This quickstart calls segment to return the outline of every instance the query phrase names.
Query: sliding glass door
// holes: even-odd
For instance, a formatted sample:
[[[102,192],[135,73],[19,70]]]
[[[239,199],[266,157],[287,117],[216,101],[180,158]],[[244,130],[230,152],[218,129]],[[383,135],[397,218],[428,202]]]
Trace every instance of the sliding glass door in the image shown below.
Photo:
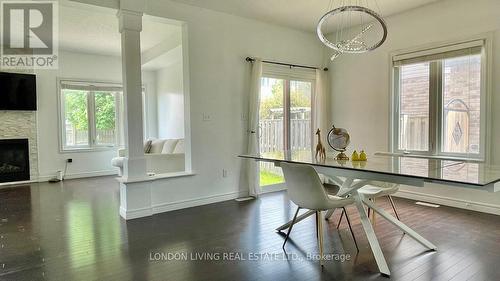
[[[261,81],[261,91],[259,121],[259,127],[260,153],[264,156],[282,156],[287,151],[292,151],[292,153],[311,153],[312,145],[311,115],[312,107],[312,93],[313,81],[301,81],[292,79],[272,77],[263,77]],[[271,163],[260,162],[260,184],[263,188],[263,192],[270,191],[281,188],[284,181],[282,170]]]
[[[261,155],[268,157],[283,155],[285,147],[285,94],[286,80],[273,78],[263,77],[261,81],[261,92],[259,116],[259,131],[260,151]],[[280,167],[275,167],[272,163],[260,162],[260,182],[261,186],[266,186],[279,184],[284,182],[283,176]]]
[[[299,154],[303,156],[311,155],[312,145],[312,122],[311,124],[312,116],[312,82],[308,81],[293,81],[289,81],[290,87],[289,100],[290,98],[289,123],[289,143],[288,150],[295,154]]]

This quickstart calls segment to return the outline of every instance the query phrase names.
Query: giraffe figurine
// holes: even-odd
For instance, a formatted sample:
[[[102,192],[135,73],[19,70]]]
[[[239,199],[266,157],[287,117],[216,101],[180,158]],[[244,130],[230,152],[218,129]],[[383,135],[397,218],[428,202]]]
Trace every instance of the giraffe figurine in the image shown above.
[[[318,137],[317,145],[316,148],[316,152],[315,157],[317,161],[318,159],[318,155],[320,161],[324,161],[326,158],[326,151],[321,141],[321,132],[319,128],[318,128],[316,132],[316,134]]]

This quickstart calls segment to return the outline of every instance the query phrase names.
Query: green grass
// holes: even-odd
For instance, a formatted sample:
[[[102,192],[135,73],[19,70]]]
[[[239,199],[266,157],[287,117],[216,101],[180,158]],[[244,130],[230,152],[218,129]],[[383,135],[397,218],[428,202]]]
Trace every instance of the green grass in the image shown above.
[[[261,166],[260,177],[260,186],[265,186],[277,184],[285,182],[283,176],[266,170],[263,166]],[[311,150],[296,150],[292,152],[292,157],[300,159],[306,159],[310,158],[312,154]],[[284,158],[283,151],[275,151],[263,153],[263,157],[276,158],[281,159],[279,158]]]
[[[260,185],[263,186],[271,185],[280,183],[284,182],[284,180],[282,176],[266,171],[261,171],[260,174]]]

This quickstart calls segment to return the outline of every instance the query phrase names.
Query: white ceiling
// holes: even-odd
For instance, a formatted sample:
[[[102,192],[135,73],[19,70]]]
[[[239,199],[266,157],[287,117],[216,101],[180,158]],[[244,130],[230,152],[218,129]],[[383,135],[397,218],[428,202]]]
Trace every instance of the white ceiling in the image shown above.
[[[302,30],[314,33],[317,22],[321,16],[327,12],[330,5],[330,0],[172,0],[174,1],[200,7],[267,22]],[[341,2],[354,4],[357,3],[368,7],[385,16],[396,14],[430,3],[439,1],[441,0],[333,0],[333,7],[339,7]],[[376,8],[377,3],[380,8]]]
[[[115,11],[108,12],[82,9],[81,6],[75,7],[59,5],[59,48],[63,50],[94,54],[120,56],[121,52],[120,35],[118,28],[118,19]],[[179,40],[181,31],[181,27],[176,25],[168,24],[155,20],[150,17],[144,17],[143,22],[143,30],[141,33],[141,51],[146,51],[151,49],[166,40]],[[177,45],[182,42],[178,41]]]

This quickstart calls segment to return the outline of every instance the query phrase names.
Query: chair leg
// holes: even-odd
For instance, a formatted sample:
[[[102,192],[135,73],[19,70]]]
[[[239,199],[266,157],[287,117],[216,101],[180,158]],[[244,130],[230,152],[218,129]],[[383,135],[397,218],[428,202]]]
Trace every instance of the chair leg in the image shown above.
[[[336,228],[339,229],[339,227],[341,223],[345,212],[345,208],[343,208],[341,215]]]
[[[376,223],[376,214],[372,209],[371,212],[371,221],[373,226],[375,227]],[[373,203],[374,205],[376,202],[375,203],[376,199],[374,198],[371,199],[371,200]]]
[[[298,207],[292,220],[292,222],[289,228],[288,227],[288,232],[287,232],[285,240],[282,246],[283,250],[285,250],[285,244],[286,244],[293,227],[294,224],[298,215],[300,208],[301,207]]]
[[[331,209],[329,210],[328,210],[325,216],[325,220],[328,220],[333,214],[336,209]]]
[[[350,220],[346,211],[345,206],[343,209],[343,213],[345,213],[346,220],[347,220],[349,228],[355,244],[357,250],[359,253],[359,248],[351,225]]]
[[[323,247],[323,230],[322,215],[321,211],[317,211],[316,213],[317,231],[318,244],[320,257],[320,264],[323,268],[324,264],[324,259],[323,254],[324,256]]]
[[[400,220],[396,207],[391,195],[388,195],[388,197],[394,212],[397,219]]]
[[[316,212],[315,224],[316,230],[316,236],[318,239],[319,235],[319,224],[318,220],[317,211]]]

